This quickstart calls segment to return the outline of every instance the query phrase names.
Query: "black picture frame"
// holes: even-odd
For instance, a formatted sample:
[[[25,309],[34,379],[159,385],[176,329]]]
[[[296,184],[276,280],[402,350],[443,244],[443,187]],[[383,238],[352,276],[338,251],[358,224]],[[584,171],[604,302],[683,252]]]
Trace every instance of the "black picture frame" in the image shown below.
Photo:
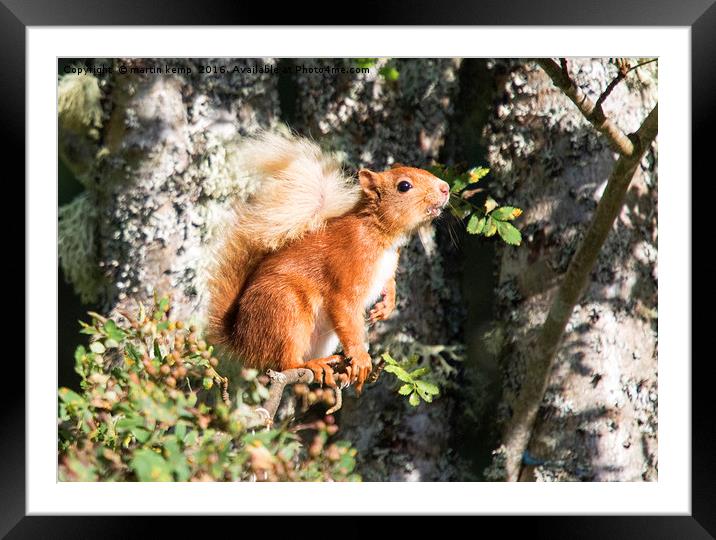
[[[409,3],[369,1],[339,9],[335,3],[312,4],[309,10],[304,3],[285,4],[269,13],[260,2],[226,4],[212,0],[155,0],[151,3],[120,0],[32,0],[0,0],[0,70],[0,104],[5,135],[5,171],[8,177],[25,178],[24,152],[26,107],[25,94],[26,53],[25,34],[27,26],[100,25],[160,25],[331,24],[330,16],[338,13],[342,24],[525,25],[691,26],[692,37],[692,176],[706,181],[714,175],[706,145],[711,143],[708,134],[713,125],[716,87],[716,5],[713,0],[599,0],[490,1],[444,0],[438,3],[419,0]],[[708,411],[712,383],[706,372],[709,356],[695,357],[692,362],[692,512],[690,516],[572,517],[521,517],[491,518],[503,535],[528,528],[530,537],[573,538],[716,538],[716,424]],[[27,517],[25,509],[25,385],[16,380],[3,385],[2,427],[0,467],[0,534],[12,538],[117,538],[151,531],[150,518],[96,517]],[[162,536],[187,533],[183,518],[159,518]],[[363,517],[354,517],[357,526],[340,525],[341,537],[369,531],[374,526]],[[228,519],[212,518],[216,521],[206,533],[218,534],[214,527],[229,523]],[[669,358],[662,361],[682,363],[687,370],[690,358]],[[292,528],[316,526],[315,519],[298,524],[292,520]],[[241,518],[241,530],[254,521]],[[422,519],[413,519],[412,523],[422,528]],[[691,345],[691,335],[681,337]],[[695,234],[704,228],[693,226]],[[692,216],[704,215],[694,209]],[[236,525],[228,525],[237,533]]]

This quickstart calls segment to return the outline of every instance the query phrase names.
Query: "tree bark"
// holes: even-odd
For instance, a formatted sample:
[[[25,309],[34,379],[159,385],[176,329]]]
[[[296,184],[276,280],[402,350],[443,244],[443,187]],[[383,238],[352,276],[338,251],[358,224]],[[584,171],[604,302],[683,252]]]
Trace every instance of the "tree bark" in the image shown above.
[[[499,448],[487,476],[496,480],[509,477],[510,462],[523,457],[521,480],[632,480],[657,478],[656,243],[656,186],[655,145],[639,163],[623,209],[612,188],[602,193],[616,160],[607,142],[540,68],[529,62],[511,64],[502,102],[495,110],[488,129],[490,162],[500,181],[499,192],[525,210],[521,225],[525,242],[518,250],[501,248],[497,320],[504,321],[502,351],[505,388],[499,421],[508,428],[505,441],[508,445],[517,416],[524,415],[523,393],[543,389],[534,362],[536,344],[550,306],[556,306],[545,327],[557,328],[563,315],[568,317],[565,335],[556,350],[555,361],[526,455],[514,457]],[[605,210],[619,211],[616,225],[599,230],[599,237],[609,233],[575,310],[560,310],[576,297],[554,296],[571,259],[589,265],[582,253],[572,255],[579,245],[592,240],[584,234],[600,199],[606,201]],[[657,102],[655,71],[646,70],[615,88],[603,108],[620,132],[634,132]],[[616,74],[604,60],[570,60],[569,69],[584,96],[594,102]],[[574,282],[567,288],[578,296],[583,284]],[[621,178],[632,177],[626,170]]]
[[[82,236],[76,228],[65,230],[61,213],[60,230],[60,257],[67,276],[77,275],[84,266],[101,268],[102,275],[92,283],[75,280],[75,287],[101,299],[108,311],[135,309],[135,301],[151,302],[154,292],[173,295],[174,316],[202,321],[205,307],[205,269],[211,255],[206,249],[229,197],[246,195],[252,188],[234,175],[231,150],[238,136],[275,124],[279,113],[276,79],[268,75],[238,74],[218,76],[198,73],[199,60],[170,60],[175,67],[185,70],[186,74],[115,73],[105,81],[103,103],[106,118],[96,152],[72,152],[78,156],[97,155],[90,164],[74,164],[73,171],[82,170],[84,183],[88,188],[83,204],[70,216],[91,214],[96,218],[81,224],[83,228],[90,231],[94,245],[87,249],[62,249],[62,239]],[[114,60],[115,67],[146,68],[167,63],[161,59]],[[264,64],[262,60],[219,59],[210,61],[214,65],[249,66]],[[61,149],[74,139],[60,138]]]

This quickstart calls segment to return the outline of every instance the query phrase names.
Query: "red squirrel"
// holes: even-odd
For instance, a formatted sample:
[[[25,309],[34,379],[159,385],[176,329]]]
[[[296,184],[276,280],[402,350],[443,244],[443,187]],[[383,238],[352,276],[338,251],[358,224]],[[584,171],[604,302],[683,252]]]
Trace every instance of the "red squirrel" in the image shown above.
[[[243,166],[258,182],[258,190],[246,201],[235,206],[234,219],[217,254],[217,264],[209,279],[209,337],[238,357],[246,367],[280,371],[301,367],[311,369],[317,382],[336,386],[333,367],[341,358],[335,354],[339,343],[349,361],[346,379],[360,391],[373,366],[365,341],[366,310],[370,323],[388,318],[395,306],[395,275],[400,249],[416,229],[438,216],[449,200],[449,185],[425,170],[400,165],[382,172],[360,169],[357,182],[343,174],[339,163],[325,154],[314,143],[300,137],[264,133],[245,142],[240,150]]]

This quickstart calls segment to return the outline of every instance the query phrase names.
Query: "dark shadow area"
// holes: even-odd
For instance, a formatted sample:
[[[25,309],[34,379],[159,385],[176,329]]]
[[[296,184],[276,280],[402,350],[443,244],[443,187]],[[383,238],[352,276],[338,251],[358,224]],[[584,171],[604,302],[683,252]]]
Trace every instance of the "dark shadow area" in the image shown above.
[[[277,89],[279,97],[280,111],[280,119],[290,127],[294,125],[296,119],[297,87],[296,78],[292,72],[293,62],[291,59],[282,58],[277,60],[277,66],[279,70]]]
[[[478,480],[489,463],[499,435],[493,421],[502,391],[501,373],[496,358],[485,345],[486,332],[492,329],[494,318],[496,254],[495,243],[483,237],[468,234],[463,224],[452,218],[453,223],[446,223],[438,229],[447,269],[458,273],[466,310],[463,331],[463,339],[466,346],[466,360],[458,382],[459,387],[457,400],[463,408],[455,415],[451,445],[460,458],[468,463],[470,471]],[[486,59],[464,59],[460,68],[460,87],[440,159],[443,163],[465,169],[475,166],[487,164],[486,149],[483,132],[496,96],[496,78],[500,75],[489,68]],[[491,174],[481,181],[481,186],[489,193]]]
[[[58,355],[57,359],[58,367],[58,385],[79,389],[79,377],[74,371],[74,351],[78,345],[85,342],[84,336],[80,334],[78,320],[88,320],[87,311],[96,310],[98,306],[83,304],[71,285],[66,281],[62,269],[58,267],[58,345]],[[58,207],[70,202],[77,196],[84,191],[84,187],[78,182],[64,164],[58,159]]]

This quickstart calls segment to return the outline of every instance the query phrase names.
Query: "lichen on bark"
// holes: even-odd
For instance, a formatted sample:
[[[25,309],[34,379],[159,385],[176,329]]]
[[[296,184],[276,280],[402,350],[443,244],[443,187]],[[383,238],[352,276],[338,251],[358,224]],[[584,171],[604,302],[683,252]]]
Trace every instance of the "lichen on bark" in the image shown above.
[[[99,210],[94,221],[89,213],[84,215],[83,243],[71,247],[63,258],[67,275],[77,290],[101,299],[108,310],[133,309],[133,300],[148,300],[154,292],[173,292],[178,316],[203,319],[205,297],[202,282],[206,254],[203,248],[210,242],[213,224],[230,196],[243,196],[252,189],[241,176],[235,176],[232,149],[240,136],[274,125],[278,116],[278,99],[274,77],[262,75],[234,73],[226,78],[200,72],[198,67],[204,60],[170,60],[171,65],[184,68],[187,74],[158,76],[150,73],[115,74],[108,82],[109,90],[104,98],[104,106],[108,113],[103,132],[89,166],[85,167],[86,200],[91,199]],[[113,63],[138,68],[147,68],[165,61],[146,59],[118,59]],[[264,60],[240,59],[219,59],[212,62],[249,67]],[[101,268],[101,279],[90,279],[80,268]],[[70,209],[63,209],[60,214],[68,215]],[[87,259],[91,252],[95,260]]]
[[[656,478],[657,382],[656,337],[656,178],[655,155],[649,152],[632,182],[626,203],[599,256],[588,288],[570,319],[534,432],[521,478],[529,480],[632,480]],[[499,181],[498,191],[526,211],[522,218],[523,245],[518,249],[501,248],[497,320],[507,321],[507,340],[502,351],[504,394],[499,420],[506,421],[519,392],[532,339],[541,326],[555,290],[595,208],[615,160],[615,153],[546,75],[531,62],[511,62],[502,101],[494,110],[487,131],[490,164]],[[656,81],[647,69],[641,76],[639,93],[625,85],[617,87],[603,106],[625,132],[633,132],[656,102]],[[571,59],[570,72],[584,92],[595,100],[615,74],[614,67],[605,60]],[[494,478],[500,464],[489,471]]]

